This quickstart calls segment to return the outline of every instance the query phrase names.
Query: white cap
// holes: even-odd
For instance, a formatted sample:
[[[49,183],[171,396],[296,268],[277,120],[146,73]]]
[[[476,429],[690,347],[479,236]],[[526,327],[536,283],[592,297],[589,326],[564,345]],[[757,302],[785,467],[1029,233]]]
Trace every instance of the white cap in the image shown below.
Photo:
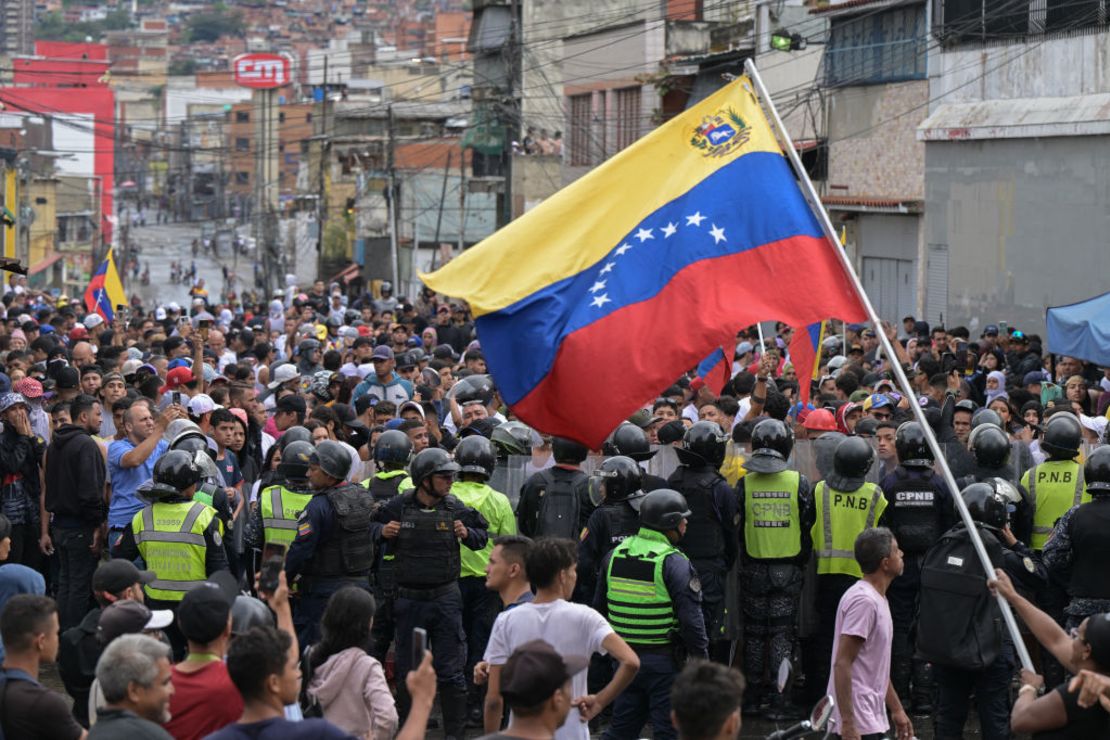
[[[169,626],[174,621],[174,611],[168,610],[151,610],[151,616],[143,630],[160,630]]]
[[[104,318],[97,313],[93,313],[86,316],[83,321],[84,326],[88,329],[91,330],[104,323]]]
[[[198,417],[224,407],[215,403],[209,395],[205,394],[197,394],[190,399],[188,403],[188,408],[191,415]]]
[[[123,363],[122,369],[122,373],[125,377],[132,375],[144,364],[141,359],[130,359]]]
[[[161,321],[166,319],[167,315],[166,308],[159,306],[155,311],[155,316],[156,320]]]
[[[285,363],[274,369],[271,382],[266,386],[273,391],[285,383],[301,377],[301,375],[295,366],[289,363]]]

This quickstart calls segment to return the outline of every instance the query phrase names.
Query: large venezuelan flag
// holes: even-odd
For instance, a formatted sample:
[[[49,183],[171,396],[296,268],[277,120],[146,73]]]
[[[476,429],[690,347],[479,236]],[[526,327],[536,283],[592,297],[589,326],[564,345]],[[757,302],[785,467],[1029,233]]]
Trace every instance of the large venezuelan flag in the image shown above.
[[[801,327],[831,316],[863,321],[866,312],[783,156],[748,79],[741,78],[653,132],[423,280],[432,290],[470,302],[485,357],[503,398],[520,418],[546,433],[569,437],[595,448],[617,424],[715,348],[732,345],[737,328],[773,318]]]
[[[108,323],[113,320],[116,307],[122,305],[127,305],[127,300],[114,261],[112,251],[110,248],[106,257],[93,275],[84,295],[84,300],[87,311],[99,313]]]

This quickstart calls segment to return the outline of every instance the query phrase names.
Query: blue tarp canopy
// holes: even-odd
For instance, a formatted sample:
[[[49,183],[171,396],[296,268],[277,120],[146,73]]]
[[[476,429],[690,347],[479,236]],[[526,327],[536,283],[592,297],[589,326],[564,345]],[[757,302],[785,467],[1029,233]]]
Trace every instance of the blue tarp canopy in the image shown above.
[[[1102,367],[1110,367],[1110,292],[1084,301],[1064,306],[1048,308],[1046,312],[1047,336],[1047,350],[1054,354],[1071,356],[1094,363]]]

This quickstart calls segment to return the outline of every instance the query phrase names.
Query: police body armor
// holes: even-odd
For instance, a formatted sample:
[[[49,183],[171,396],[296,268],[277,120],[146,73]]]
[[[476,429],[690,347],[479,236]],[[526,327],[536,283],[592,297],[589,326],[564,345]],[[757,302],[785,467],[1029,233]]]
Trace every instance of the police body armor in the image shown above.
[[[887,502],[876,484],[866,482],[856,490],[849,492],[835,490],[824,480],[817,484],[815,492],[816,519],[813,530],[814,551],[817,558],[817,574],[842,574],[862,578],[862,572],[854,555],[854,542],[861,531],[874,526],[887,507]]]
[[[601,506],[601,510],[604,514],[609,537],[605,549],[606,553],[639,531],[639,515],[626,500]]]
[[[1105,564],[1110,561],[1110,498],[1101,497],[1079,507],[1070,517],[1069,531],[1073,556],[1068,592],[1072,598],[1110,600],[1110,579],[1106,578]]]
[[[396,570],[397,586],[416,589],[430,589],[452,582],[461,576],[461,560],[458,540],[454,531],[455,512],[461,505],[452,494],[443,498],[443,505],[430,510],[426,509],[417,502],[415,492],[403,494],[404,499],[400,530],[396,540],[395,553],[396,561],[403,565]]]
[[[895,483],[884,491],[888,504],[886,513],[889,526],[896,538],[901,549],[908,554],[920,555],[930,548],[943,533],[944,516],[940,509],[941,497],[933,484],[933,474],[931,470],[917,472],[900,467],[894,473]]]
[[[206,544],[204,533],[216,515],[216,510],[200,501],[184,501],[177,502],[158,502],[136,513],[131,524],[137,546],[147,568],[156,574],[156,579],[143,587],[148,598],[166,601],[181,601],[187,591],[204,582],[206,578]]]
[[[407,479],[407,473],[403,470],[378,472],[366,481],[366,485],[376,503],[384,503],[399,493],[402,483]]]
[[[746,554],[749,558],[761,560],[774,560],[792,558],[801,553],[801,536],[799,495],[800,475],[797,471],[786,470],[773,474],[749,473],[744,479],[745,490],[744,505],[744,541]]]
[[[677,628],[677,620],[672,601],[663,579],[664,560],[670,555],[676,553],[685,558],[669,541],[664,534],[653,530],[641,529],[636,535],[628,538],[614,550],[606,576],[606,597],[609,621],[615,632],[631,645],[645,647],[663,647],[670,644],[672,631]]]
[[[725,547],[721,525],[720,515],[715,506],[714,497],[714,489],[717,482],[724,479],[717,471],[709,468],[696,470],[681,466],[670,478],[669,485],[684,495],[691,513],[687,520],[687,529],[679,548],[693,561],[719,561],[723,559]]]
[[[1090,494],[1085,492],[1082,465],[1072,460],[1045,461],[1027,471],[1022,481],[1032,500],[1034,508],[1033,519],[1032,549],[1042,551],[1058,519],[1072,507],[1091,500]]]
[[[262,492],[260,506],[263,528],[263,539],[266,544],[274,543],[284,545],[288,548],[296,537],[299,516],[307,506],[312,497],[311,493],[296,492],[282,486],[273,486]]]
[[[368,490],[345,482],[315,495],[326,495],[334,510],[335,516],[335,526],[331,537],[318,543],[315,553],[305,568],[305,576],[312,578],[356,578],[369,576],[373,564],[374,550],[369,531],[374,505]]]

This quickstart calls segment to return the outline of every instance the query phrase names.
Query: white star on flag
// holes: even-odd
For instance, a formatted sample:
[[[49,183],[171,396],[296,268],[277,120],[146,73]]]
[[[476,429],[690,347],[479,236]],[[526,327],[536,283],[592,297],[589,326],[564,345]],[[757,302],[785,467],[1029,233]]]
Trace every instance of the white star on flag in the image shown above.
[[[632,249],[632,245],[625,243],[620,246],[615,252],[617,256],[622,256],[628,251]]]
[[[640,228],[637,232],[635,236],[639,239],[641,243],[649,239],[653,239],[652,229],[646,229]]]
[[[595,282],[593,286],[588,290],[592,293],[595,293],[605,288],[607,281],[599,281]]]
[[[607,294],[603,294],[596,297],[592,300],[590,306],[601,307],[606,303],[612,301],[609,299]]]
[[[601,270],[599,274],[605,274],[611,272],[616,263],[613,262],[607,262]]]
[[[675,223],[671,222],[661,229],[666,239],[673,235],[677,231],[677,227]]]
[[[716,224],[712,224],[712,227],[710,231],[711,237],[712,235],[716,244],[726,239],[725,233],[723,228],[717,227]]]
[[[686,222],[687,226],[691,225],[700,226],[701,222],[707,218],[703,216],[698,211],[694,215],[686,217]]]

